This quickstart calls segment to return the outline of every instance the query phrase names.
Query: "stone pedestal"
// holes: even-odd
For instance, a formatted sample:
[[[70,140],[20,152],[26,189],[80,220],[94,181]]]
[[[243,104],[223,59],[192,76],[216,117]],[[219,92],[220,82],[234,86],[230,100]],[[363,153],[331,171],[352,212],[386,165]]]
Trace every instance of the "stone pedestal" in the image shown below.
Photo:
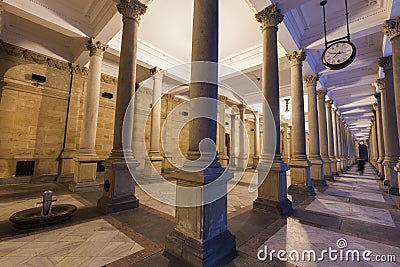
[[[177,180],[177,185],[182,187],[177,189],[177,196],[176,219],[178,223],[172,232],[166,237],[165,248],[168,252],[180,258],[194,266],[214,266],[222,260],[228,257],[233,256],[236,252],[236,242],[235,238],[229,231],[227,227],[227,182],[233,178],[233,173],[225,172],[225,168],[208,168],[201,172],[193,173],[180,171],[173,175]],[[196,198],[202,204],[198,206],[186,207],[182,205],[190,203]],[[208,201],[214,198],[216,194],[222,196],[217,201]],[[195,190],[186,189],[192,187],[202,188]]]
[[[132,176],[135,176],[136,167],[140,164],[134,159],[123,161],[125,160],[120,161],[111,159],[107,159],[103,164],[106,168],[104,185],[103,188],[103,196],[98,200],[97,207],[104,213],[112,213],[124,210],[137,208],[139,206],[139,202],[135,195],[135,182]]]

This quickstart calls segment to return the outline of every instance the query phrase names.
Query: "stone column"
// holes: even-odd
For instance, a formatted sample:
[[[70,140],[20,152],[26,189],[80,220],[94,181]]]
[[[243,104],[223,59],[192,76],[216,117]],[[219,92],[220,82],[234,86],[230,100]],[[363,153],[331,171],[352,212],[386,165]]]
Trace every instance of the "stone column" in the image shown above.
[[[387,73],[392,72],[393,78],[393,86],[395,94],[396,110],[397,116],[397,132],[400,133],[400,16],[395,17],[397,18],[386,20],[383,27],[383,31],[385,35],[389,36],[392,46],[392,64],[384,67],[385,77],[387,76]],[[400,160],[395,168],[398,173],[399,181],[400,179]],[[396,205],[400,209],[400,200],[398,197]],[[388,70],[392,67],[392,71]]]
[[[327,127],[328,147],[329,160],[330,158],[331,162],[332,175],[338,175],[337,166],[337,160],[335,154],[335,134],[334,136],[335,130],[333,118],[332,109],[333,100],[328,100],[326,101],[325,102],[326,111]]]
[[[373,125],[372,123],[373,131],[373,138],[372,143],[373,141],[374,151],[373,165],[375,168],[377,172],[378,170],[378,168],[377,161],[379,157],[378,137],[377,130],[377,122],[376,109],[374,109],[372,110],[373,114]],[[376,106],[374,103],[374,108],[376,108]]]
[[[290,156],[290,152],[289,147],[290,145],[288,133],[288,127],[289,127],[288,123],[284,122],[281,123],[283,129],[282,142],[282,152],[283,150],[282,157],[283,161],[287,164],[289,162]]]
[[[346,129],[346,124],[344,120],[344,118],[341,119],[342,141],[342,155],[344,163],[343,165],[343,169],[346,170],[348,169],[348,165],[347,150],[347,146]]]
[[[279,98],[279,81],[277,39],[278,26],[283,20],[284,16],[278,8],[276,2],[256,14],[256,20],[261,24],[263,43],[262,83],[262,92],[272,112],[273,117],[273,121],[267,121],[267,116],[268,106],[263,101],[263,119],[262,152],[257,171],[259,181],[263,181],[258,189],[258,197],[253,204],[253,209],[276,212],[283,215],[289,214],[292,209],[292,204],[287,197],[287,189],[286,172],[289,168],[283,161],[280,154],[280,121]],[[269,170],[271,156],[268,148],[270,143],[272,145],[268,132],[272,123],[275,123],[276,138],[275,149],[275,153],[271,167]]]
[[[224,96],[218,96],[218,101],[219,99],[218,106],[218,115],[220,124],[218,126],[218,152],[219,152],[218,156],[222,167],[227,167],[228,163],[228,158],[226,153],[225,134],[225,102],[228,98]]]
[[[98,190],[101,184],[96,182],[96,176],[97,162],[100,160],[96,154],[95,147],[99,102],[100,94],[101,70],[103,55],[108,46],[105,45],[100,42],[90,38],[86,44],[90,57],[88,81],[85,99],[84,110],[84,115],[82,124],[79,153],[75,159],[74,178],[73,182],[69,184],[69,189],[74,192]]]
[[[340,154],[341,156],[340,147],[340,141],[339,122],[339,117],[338,110],[336,107],[332,109],[332,115],[334,134],[334,141],[335,153],[337,169],[338,173],[342,173],[341,163],[341,159]]]
[[[378,170],[378,174],[382,181],[384,178],[384,174],[383,167],[382,163],[385,155],[384,146],[382,119],[381,97],[380,92],[374,95],[376,99],[377,104],[376,109],[377,132],[378,136],[378,143],[379,155],[377,160]]]
[[[384,184],[389,186],[389,193],[395,195],[399,195],[399,190],[397,173],[394,168],[398,162],[399,156],[399,146],[397,126],[396,127],[397,120],[395,110],[395,99],[393,85],[393,76],[392,70],[391,57],[387,57],[379,59],[379,65],[383,68],[385,75],[385,80],[381,79],[377,81],[381,91],[382,121],[385,145],[385,157],[383,162],[385,178]]]
[[[236,169],[236,128],[236,119],[237,115],[232,110],[231,119],[231,136],[230,134],[231,141],[230,146],[230,150],[229,167],[233,169]]]
[[[178,187],[176,193],[177,204],[174,230],[166,237],[165,250],[169,253],[181,259],[192,266],[219,266],[225,258],[233,256],[236,252],[236,243],[235,238],[229,231],[227,225],[227,183],[229,179],[233,178],[233,174],[223,169],[218,161],[215,143],[216,139],[218,105],[217,101],[218,93],[218,36],[219,1],[209,0],[194,0],[193,19],[191,81],[189,88],[190,101],[189,110],[189,148],[187,155],[189,160],[185,161],[184,166],[187,171],[178,171],[175,175]],[[197,204],[187,207],[187,201],[198,199]],[[200,153],[200,145],[202,141],[208,141],[206,146]],[[211,202],[209,198],[218,193],[219,199]],[[207,101],[203,101],[206,97]]]
[[[258,111],[254,111],[254,147],[253,164],[253,168],[255,168],[258,166],[260,154],[260,132],[259,117],[259,113]]]
[[[237,170],[244,171],[247,167],[248,159],[248,155],[245,150],[245,139],[246,135],[245,120],[245,116],[246,106],[244,105],[238,105],[240,118],[239,129],[239,152]]]
[[[325,97],[327,93],[327,90],[317,90],[318,108],[318,114],[319,136],[320,152],[323,162],[323,170],[325,180],[333,181],[334,179],[332,173],[331,161],[329,157],[329,137],[327,127],[326,107],[325,102]]]
[[[306,139],[305,126],[303,85],[302,76],[302,63],[305,59],[307,54],[301,49],[286,55],[291,65],[291,85],[292,107],[292,143],[293,153],[289,163],[291,170],[291,184],[288,189],[289,194],[298,194],[315,195],[315,190],[311,184],[310,169],[311,164],[308,159],[306,153]]]
[[[314,74],[303,77],[307,86],[308,94],[308,111],[309,145],[309,151],[308,158],[312,164],[310,168],[310,173],[312,184],[316,186],[326,186],[327,184],[324,177],[324,163],[321,157],[320,148],[320,140],[318,115],[316,86],[319,79],[319,74]]]
[[[161,170],[163,165],[163,158],[160,153],[160,138],[161,108],[161,101],[162,87],[163,73],[161,69],[157,67],[153,67],[150,71],[153,76],[153,89],[152,106],[151,117],[150,140],[150,150],[147,158],[145,158],[145,162],[144,175],[148,177],[161,174]]]
[[[140,18],[146,11],[146,6],[137,0],[121,0],[117,5],[117,9],[122,15],[123,28],[120,55],[116,105],[115,115],[113,148],[110,157],[106,161],[104,165],[106,168],[104,179],[104,185],[103,196],[97,201],[97,207],[103,212],[107,213],[136,208],[139,204],[138,200],[135,196],[135,184],[134,180],[136,173],[136,168],[139,164],[133,155],[132,148],[132,135],[134,119],[134,106],[129,104],[135,92],[136,76],[137,41]],[[124,143],[123,140],[123,130],[124,132]]]

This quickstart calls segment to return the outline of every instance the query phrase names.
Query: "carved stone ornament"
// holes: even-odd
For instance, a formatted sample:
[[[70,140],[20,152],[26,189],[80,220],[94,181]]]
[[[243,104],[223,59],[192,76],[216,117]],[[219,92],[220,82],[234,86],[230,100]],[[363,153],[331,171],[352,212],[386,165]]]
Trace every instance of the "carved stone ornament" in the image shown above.
[[[306,54],[303,49],[299,49],[289,54],[286,54],[286,56],[288,59],[291,65],[293,65],[302,64],[302,63],[306,58]]]
[[[261,24],[261,28],[264,29],[269,27],[273,27],[277,28],[277,25],[283,21],[284,17],[284,16],[281,12],[281,10],[277,8],[277,2],[273,4],[268,6],[264,9],[256,14],[255,16],[257,21]]]
[[[90,38],[86,44],[86,48],[88,49],[90,53],[90,57],[94,55],[101,56],[103,56],[104,53],[108,47],[108,45],[105,45],[100,42],[101,41],[97,41],[93,38]]]
[[[303,77],[303,79],[307,86],[316,86],[317,82],[319,79],[319,75],[317,74],[311,74],[313,75],[308,75]]]
[[[380,89],[380,90],[384,90],[385,88],[385,79],[383,78],[379,79],[376,81],[377,86],[378,85]]]
[[[397,16],[396,18],[388,20],[385,21],[383,25],[383,31],[385,35],[389,36],[390,39],[400,36],[400,16]]]
[[[109,84],[116,85],[117,83],[117,79],[113,77],[108,75],[102,74],[101,77],[101,81],[107,84]]]
[[[388,57],[383,57],[379,58],[378,62],[379,66],[383,68],[384,70],[393,68],[392,61],[392,56],[386,56]]]
[[[24,60],[28,62],[32,62],[38,64],[46,65],[52,68],[54,68],[58,70],[65,71],[70,69],[69,63],[67,62],[52,58],[32,51],[15,46],[4,42],[0,39],[0,51],[10,56],[16,57]]]
[[[330,108],[332,107],[333,101],[331,100],[326,100],[326,102],[325,102],[327,107]]]
[[[136,21],[140,22],[141,16],[145,14],[147,8],[144,4],[137,0],[121,0],[119,1],[121,2],[116,5],[119,12],[123,15],[123,19],[127,18],[131,18],[136,20]]]
[[[74,74],[75,74],[83,76],[88,76],[89,71],[88,70],[86,67],[82,67],[76,64],[73,64],[72,66],[72,70]]]
[[[319,99],[325,99],[325,97],[327,94],[327,90],[325,89],[321,89],[316,91],[317,93],[318,100]]]

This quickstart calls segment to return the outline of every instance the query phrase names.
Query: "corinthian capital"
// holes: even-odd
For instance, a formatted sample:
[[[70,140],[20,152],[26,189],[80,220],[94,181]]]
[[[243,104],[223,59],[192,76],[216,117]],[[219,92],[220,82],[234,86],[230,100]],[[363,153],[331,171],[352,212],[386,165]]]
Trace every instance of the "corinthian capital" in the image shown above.
[[[317,90],[317,95],[318,99],[322,99],[325,100],[325,96],[327,95],[327,90],[323,89],[319,89],[321,90]]]
[[[127,18],[131,18],[137,20],[135,21],[140,22],[141,16],[145,14],[147,8],[144,4],[137,0],[120,0],[120,2],[116,5],[119,12],[123,15],[123,19]]]
[[[317,74],[311,74],[313,75],[308,75],[303,77],[303,79],[307,86],[316,86],[317,82],[319,79],[319,75]]]
[[[261,24],[261,28],[264,29],[270,27],[277,27],[278,24],[282,22],[284,18],[284,14],[281,14],[281,10],[277,8],[277,2],[273,4],[268,6],[264,9],[256,14],[255,16],[257,21]]]
[[[306,53],[302,50],[304,49],[300,49],[288,54],[286,54],[286,56],[288,59],[291,65],[293,65],[302,64],[302,63],[306,58]]]
[[[388,57],[383,57],[379,58],[378,62],[379,66],[383,68],[384,70],[389,69],[391,69],[393,67],[392,64],[392,56],[386,56]]]
[[[389,36],[390,39],[392,39],[395,37],[400,36],[400,16],[397,16],[396,18],[388,20],[385,21],[383,25],[383,31],[385,35]]]
[[[108,45],[105,45],[100,42],[101,41],[97,41],[93,38],[90,38],[86,44],[86,48],[88,49],[90,53],[90,57],[94,55],[101,56],[103,56],[104,53],[108,47]]]
[[[379,79],[376,81],[377,86],[378,85],[380,89],[380,90],[384,90],[385,88],[385,79],[383,78]]]
[[[331,110],[333,102],[332,100],[327,100],[325,101],[327,108],[330,108]]]

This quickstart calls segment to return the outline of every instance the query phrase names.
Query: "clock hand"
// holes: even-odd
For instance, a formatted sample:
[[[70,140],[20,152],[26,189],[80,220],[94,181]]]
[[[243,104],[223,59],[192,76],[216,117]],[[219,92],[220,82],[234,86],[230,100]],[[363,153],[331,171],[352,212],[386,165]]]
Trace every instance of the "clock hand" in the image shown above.
[[[332,57],[335,58],[337,55],[342,54],[340,50],[338,53],[334,53],[336,54]]]

